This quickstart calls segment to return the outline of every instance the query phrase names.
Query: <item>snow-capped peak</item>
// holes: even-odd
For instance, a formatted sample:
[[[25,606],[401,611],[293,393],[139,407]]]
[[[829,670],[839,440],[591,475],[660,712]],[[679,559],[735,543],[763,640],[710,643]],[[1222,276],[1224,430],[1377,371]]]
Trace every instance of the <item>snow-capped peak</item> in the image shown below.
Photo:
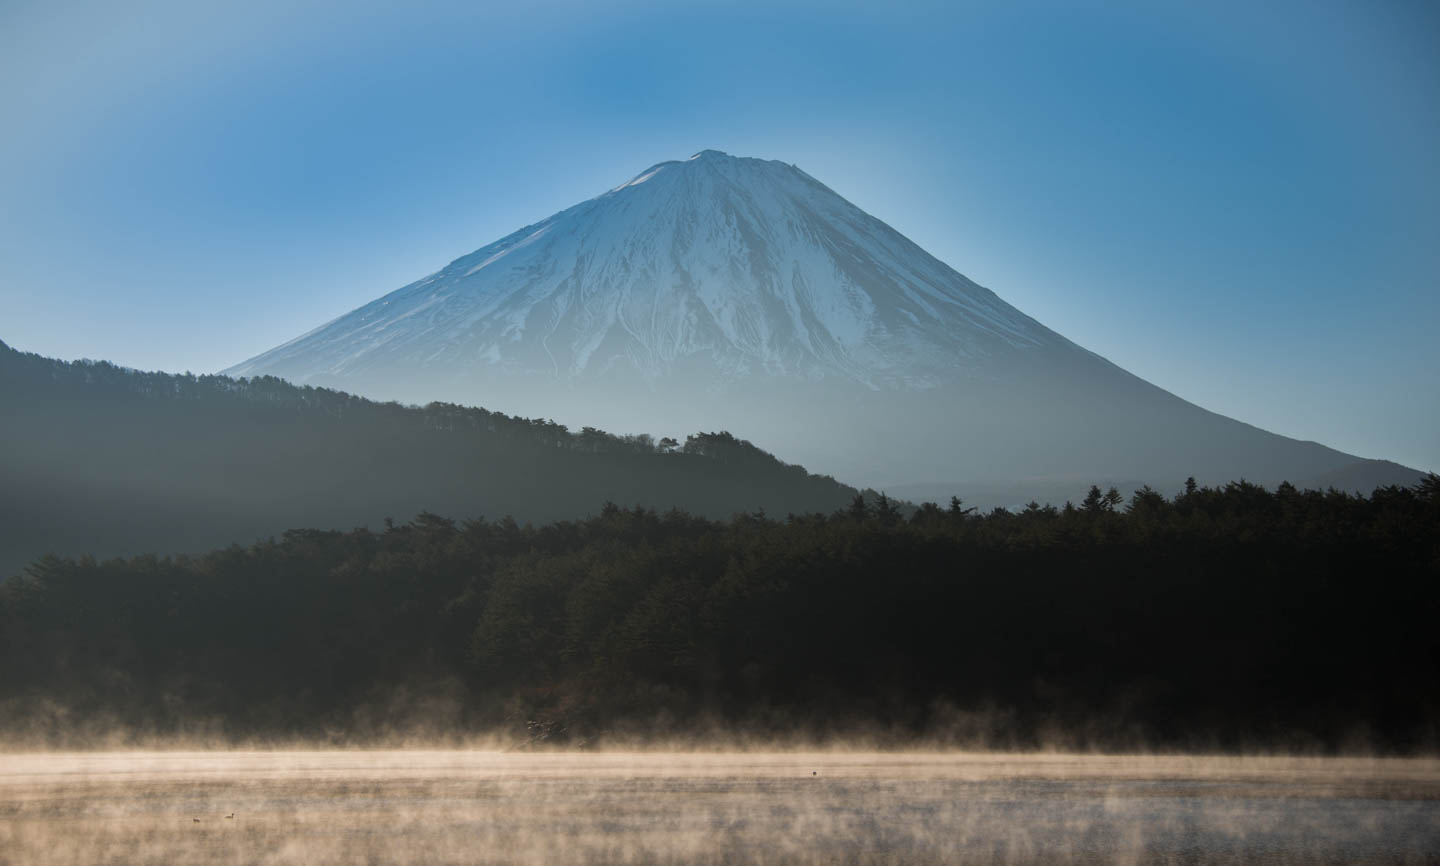
[[[658,163],[604,194],[515,232],[304,336],[233,368],[231,374],[275,373],[299,380],[409,369],[467,375],[529,373],[564,381],[619,375],[651,380],[700,367],[719,377],[839,377],[877,388],[922,388],[970,374],[998,354],[1068,343],[791,165],[703,150],[685,160]]]

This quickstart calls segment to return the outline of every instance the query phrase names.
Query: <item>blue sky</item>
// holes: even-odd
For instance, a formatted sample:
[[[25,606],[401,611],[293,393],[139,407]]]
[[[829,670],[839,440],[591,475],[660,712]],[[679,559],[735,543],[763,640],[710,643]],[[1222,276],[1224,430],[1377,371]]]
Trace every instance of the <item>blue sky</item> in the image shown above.
[[[0,340],[50,356],[105,358],[136,367],[211,372],[256,354],[657,163],[708,148],[793,162],[1035,318],[1131,371],[1207,408],[1295,437],[1440,471],[1440,4],[1391,0],[1242,3],[584,3],[78,3],[4,0],[0,6]]]

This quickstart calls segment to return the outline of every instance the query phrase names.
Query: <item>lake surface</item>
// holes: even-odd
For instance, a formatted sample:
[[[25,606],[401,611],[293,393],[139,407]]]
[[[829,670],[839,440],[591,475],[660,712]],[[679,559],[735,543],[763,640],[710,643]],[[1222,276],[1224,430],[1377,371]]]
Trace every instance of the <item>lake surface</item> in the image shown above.
[[[56,753],[0,754],[0,863],[414,863],[636,864],[1217,863],[1440,863],[1440,760],[1144,757],[843,752],[805,753],[673,753],[351,750]]]

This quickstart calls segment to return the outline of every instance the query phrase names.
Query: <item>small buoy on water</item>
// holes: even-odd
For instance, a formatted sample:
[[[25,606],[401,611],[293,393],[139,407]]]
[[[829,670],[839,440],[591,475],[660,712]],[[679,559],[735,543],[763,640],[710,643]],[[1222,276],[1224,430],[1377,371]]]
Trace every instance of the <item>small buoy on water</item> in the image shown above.
[[[818,771],[812,771],[812,776],[816,776],[818,775]]]

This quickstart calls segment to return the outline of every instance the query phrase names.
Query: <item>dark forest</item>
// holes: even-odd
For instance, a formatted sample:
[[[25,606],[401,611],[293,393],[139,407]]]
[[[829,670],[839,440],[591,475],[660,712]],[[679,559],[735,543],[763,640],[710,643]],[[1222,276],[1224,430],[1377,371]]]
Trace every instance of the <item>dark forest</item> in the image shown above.
[[[203,722],[227,738],[279,737],[359,742],[385,724],[462,732],[502,731],[523,741],[571,745],[716,731],[835,739],[865,729],[888,743],[928,742],[1029,748],[1061,738],[1073,747],[1418,751],[1436,746],[1440,680],[1440,476],[1415,486],[1379,488],[1369,496],[1234,484],[1164,497],[1145,489],[1126,501],[1097,489],[1081,504],[977,514],[960,501],[903,510],[887,499],[856,501],[831,513],[743,514],[724,521],[610,505],[589,519],[523,527],[511,519],[458,522],[428,513],[377,531],[292,530],[270,540],[194,556],[38,560],[0,591],[0,690],[10,732],[60,742],[90,721],[164,736]]]

